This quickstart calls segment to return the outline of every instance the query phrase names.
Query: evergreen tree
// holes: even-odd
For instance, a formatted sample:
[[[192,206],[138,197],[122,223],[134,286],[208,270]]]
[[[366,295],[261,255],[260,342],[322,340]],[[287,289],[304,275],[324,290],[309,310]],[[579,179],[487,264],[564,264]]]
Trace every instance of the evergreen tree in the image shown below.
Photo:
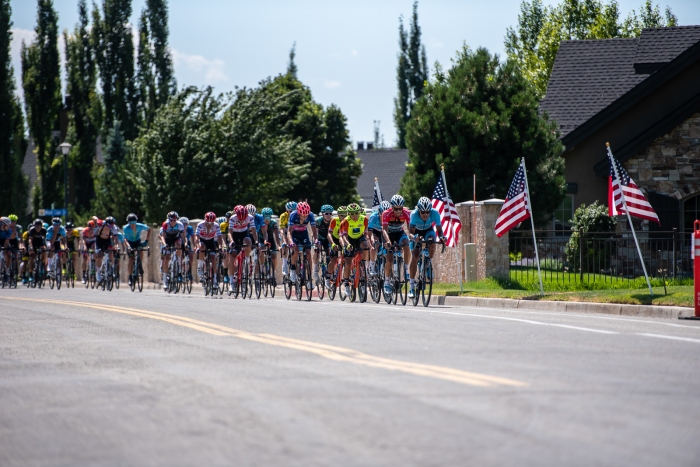
[[[26,149],[26,142],[24,136],[24,122],[20,105],[14,94],[15,86],[10,54],[12,35],[11,29],[12,25],[10,0],[0,0],[0,123],[0,172],[3,176],[3,182],[0,186],[0,197],[7,211],[3,214],[15,213],[19,216],[25,216],[27,205],[27,186],[28,182],[21,170]]]
[[[168,44],[169,31],[168,22],[168,13],[167,0],[147,0],[147,6],[148,18],[150,29],[150,36],[152,47],[152,61],[155,73],[156,84],[157,88],[156,97],[157,106],[163,106],[168,100],[176,91],[176,81],[174,75],[173,63]]]
[[[555,124],[538,114],[538,102],[530,85],[521,73],[516,63],[510,59],[502,64],[485,49],[481,48],[474,52],[465,47],[458,55],[452,68],[445,74],[438,68],[435,73],[435,82],[427,85],[425,95],[416,105],[413,119],[408,123],[407,138],[410,165],[402,180],[402,192],[408,199],[409,206],[421,196],[430,196],[440,171],[440,166],[444,165],[451,196],[456,202],[472,198],[472,173],[477,175],[477,196],[483,199],[491,195],[490,185],[496,187],[496,195],[504,199],[522,157],[526,158],[530,190],[536,222],[540,222],[557,207],[565,195],[564,161],[561,156],[563,149]]]
[[[152,67],[152,62],[150,36],[147,12],[145,9],[140,18],[138,32],[139,30],[139,40],[137,52],[138,67],[137,78],[139,98],[139,120],[147,127],[152,123],[154,113],[157,109],[157,92],[154,74]]]
[[[102,89],[102,96],[104,104],[104,124],[106,129],[113,129],[115,121],[119,121],[125,138],[130,141],[136,137],[138,126],[138,96],[134,71],[134,47],[131,27],[129,23],[132,11],[131,0],[103,0],[102,7],[102,15],[96,7],[93,11],[93,21],[92,38]]]
[[[47,206],[53,202],[59,205],[63,204],[62,187],[63,175],[61,163],[54,164],[54,160],[63,156],[57,153],[58,139],[53,132],[58,130],[58,116],[61,105],[61,91],[58,43],[58,17],[51,0],[38,0],[37,15],[36,38],[31,45],[22,44],[21,52],[22,78],[29,131],[36,147],[40,185],[36,187],[35,199]]]
[[[295,41],[292,48],[289,53],[289,60],[288,64],[287,73],[289,75],[295,79],[298,79],[297,74],[298,70],[295,61],[296,51],[295,53],[296,45]]]
[[[421,43],[421,30],[418,24],[417,1],[413,3],[413,11],[409,34],[405,31],[402,17],[399,18],[399,41],[400,51],[398,56],[397,81],[399,93],[395,101],[394,119],[397,130],[397,146],[405,149],[406,125],[411,118],[414,105],[423,94],[425,85],[428,79],[428,69],[425,48]]]
[[[94,198],[94,182],[92,178],[92,169],[95,158],[95,152],[102,116],[102,109],[96,86],[97,72],[94,54],[90,38],[88,12],[85,0],[80,0],[78,5],[79,21],[71,36],[66,30],[64,37],[66,54],[67,92],[71,97],[72,117],[69,121],[68,139],[72,145],[69,159],[74,175],[75,197],[75,209],[80,213],[85,212]]]
[[[104,148],[104,164],[95,167],[95,190],[96,196],[92,207],[93,213],[99,217],[113,216],[120,222],[126,219],[127,214],[133,212],[142,217],[144,210],[140,202],[140,192],[135,182],[133,158],[130,153],[130,143],[126,141],[121,129],[120,121],[115,121],[107,136]]]
[[[677,26],[677,19],[667,6],[664,20],[658,6],[654,6],[651,0],[647,0],[641,9],[639,18],[633,10],[624,21],[620,21],[620,10],[616,0],[603,1],[599,0],[564,0],[559,4],[552,7],[545,7],[541,0],[523,1],[521,5],[517,29],[508,28],[505,40],[506,53],[509,58],[516,60],[525,76],[534,86],[539,98],[544,97],[559,45],[564,40],[602,39],[622,37],[638,37],[643,27]]]

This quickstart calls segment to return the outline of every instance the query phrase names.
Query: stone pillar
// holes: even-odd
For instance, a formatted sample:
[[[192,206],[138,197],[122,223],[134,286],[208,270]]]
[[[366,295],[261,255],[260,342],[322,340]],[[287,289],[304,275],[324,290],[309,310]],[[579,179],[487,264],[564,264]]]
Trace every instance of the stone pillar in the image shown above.
[[[477,245],[477,255],[480,255],[479,249],[483,251],[485,268],[484,277],[508,277],[509,273],[509,240],[508,233],[504,234],[501,238],[497,238],[494,228],[504,200],[496,199],[490,199],[481,202],[482,208],[482,220],[481,229],[483,237]]]

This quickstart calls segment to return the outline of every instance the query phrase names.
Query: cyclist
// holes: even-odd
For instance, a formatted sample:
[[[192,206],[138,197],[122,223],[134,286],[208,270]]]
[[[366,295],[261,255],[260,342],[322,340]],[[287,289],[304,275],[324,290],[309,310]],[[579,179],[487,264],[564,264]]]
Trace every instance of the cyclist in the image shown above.
[[[245,250],[245,257],[249,256],[251,251],[252,240],[257,243],[258,241],[254,218],[249,213],[245,206],[237,205],[234,209],[234,213],[229,220],[228,232],[230,257],[228,263],[229,281],[232,285],[236,279],[237,258],[239,253]]]
[[[205,253],[208,252],[212,259],[211,261],[213,273],[213,282],[217,284],[217,251],[225,246],[220,229],[220,226],[214,212],[207,212],[204,217],[206,219],[197,225],[196,232],[194,237],[198,255],[198,268],[197,270],[199,281],[202,282],[204,277]]]
[[[320,242],[320,246],[325,252],[328,263],[329,262],[330,254],[330,243],[328,237],[330,229],[330,225],[333,219],[333,206],[329,204],[325,204],[321,208],[319,221],[317,222],[318,240]],[[314,274],[313,272],[314,281],[318,282],[320,281],[319,270],[320,249],[316,250],[314,264]],[[324,279],[328,285],[330,276],[327,269]]]
[[[80,241],[80,235],[72,222],[67,222],[66,227],[66,244],[68,249],[68,253],[71,257],[72,263],[75,266],[77,258],[77,254],[76,241]]]
[[[376,210],[369,216],[368,227],[370,250],[370,258],[368,268],[369,275],[373,275],[377,274],[375,266],[376,257],[380,247],[382,246],[382,215],[384,211],[391,208],[391,205],[389,201],[382,201]]]
[[[14,232],[11,226],[12,222],[9,217],[0,217],[0,248],[4,249],[3,253],[5,257],[5,264],[9,266],[10,262],[10,252],[9,250],[10,238]],[[4,274],[4,271],[0,271],[0,274]]]
[[[306,202],[301,202],[297,204],[297,209],[290,214],[287,229],[287,238],[291,252],[290,279],[292,282],[296,281],[296,263],[298,255],[297,244],[304,248],[307,261],[311,266],[312,260],[310,249],[313,241],[309,237],[307,226],[311,227],[313,238],[317,238],[318,234],[314,216],[308,203]]]
[[[257,234],[258,239],[258,243],[255,245],[258,252],[258,262],[262,267],[263,261],[263,257],[259,253],[261,246],[268,242],[267,225],[264,221],[264,218],[262,214],[257,213],[256,207],[252,203],[245,206],[249,213],[254,219],[254,223]]]
[[[352,259],[355,254],[355,250],[361,249],[362,259],[366,261],[368,256],[368,245],[364,234],[368,226],[368,218],[362,212],[362,208],[356,203],[352,203],[347,207],[348,215],[342,222],[340,226],[340,234],[346,246],[345,260],[345,266],[343,276],[346,295],[350,295],[351,292],[350,287],[349,278],[351,267]]]
[[[90,250],[95,250],[95,243],[96,239],[95,235],[97,226],[97,221],[93,219],[88,222],[86,227],[82,230],[81,235],[80,247],[82,259],[82,278],[81,282],[84,284],[87,280],[87,268],[90,261],[88,257]]]
[[[34,222],[32,227],[27,231],[28,239],[28,249],[30,257],[29,262],[29,270],[32,271],[34,266],[34,262],[37,252],[41,252],[40,260],[45,266],[47,257],[46,250],[46,236],[47,232],[43,225],[42,219],[36,219]]]
[[[215,222],[219,224],[223,243],[225,247],[222,253],[223,265],[223,269],[228,270],[228,258],[227,254],[228,246],[228,229],[230,217],[233,215],[232,211],[227,211],[224,216],[217,218]],[[224,274],[223,282],[228,282],[228,275]]]
[[[25,284],[27,283],[27,275],[25,275],[30,258],[29,253],[29,243],[28,230],[22,233],[22,239],[21,246],[22,256],[19,271],[22,278],[22,283]]]
[[[410,211],[404,207],[405,201],[401,195],[396,194],[390,199],[391,209],[384,211],[382,217],[383,236],[385,241],[385,246],[387,249],[385,269],[385,283],[384,287],[386,295],[393,293],[391,282],[393,259],[393,253],[391,249],[393,243],[397,243],[403,250],[404,262],[409,261],[410,257],[409,241],[403,226],[410,222]],[[399,270],[399,274],[404,273]]]
[[[194,251],[193,247],[194,237],[195,233],[193,227],[189,223],[189,218],[183,216],[179,220],[183,225],[185,229],[185,241],[182,246],[183,255],[187,255],[189,259],[189,265],[188,270],[183,272],[187,274],[188,279],[192,280],[191,271],[191,266],[193,263],[194,255]]]
[[[161,245],[161,251],[162,259],[161,264],[163,287],[166,291],[168,287],[168,268],[172,251],[166,247],[174,247],[178,260],[182,262],[182,252],[181,245],[186,241],[184,225],[179,220],[178,212],[172,211],[167,214],[167,220],[163,222],[159,232],[159,237]]]
[[[114,217],[109,216],[103,222],[98,220],[98,226],[95,231],[95,244],[97,256],[96,261],[96,279],[99,284],[105,279],[101,275],[101,267],[105,251],[107,252],[109,260],[114,265],[114,243],[118,242],[118,234],[119,232]]]
[[[417,235],[426,240],[435,239],[435,229],[437,229],[440,239],[443,243],[445,238],[443,234],[439,212],[432,207],[432,203],[430,199],[426,197],[421,197],[418,201],[416,208],[411,214],[409,224],[409,231],[412,241]],[[420,252],[420,243],[416,241],[412,248],[412,258],[409,269],[410,279],[410,285],[409,298],[414,298],[415,294],[415,279],[417,268],[417,263]],[[432,259],[436,248],[435,243],[429,245],[429,255]]]
[[[267,230],[267,241],[266,245],[269,250],[272,264],[272,281],[273,286],[276,286],[276,277],[277,257],[280,241],[280,230],[276,221],[272,220],[273,211],[269,206],[262,209],[262,214]]]
[[[66,242],[66,233],[65,229],[62,225],[62,220],[58,217],[52,218],[52,226],[47,230],[46,241],[49,251],[48,255],[49,259],[47,270],[47,273],[53,277],[57,274],[61,274],[61,271],[52,271],[52,262],[50,261],[53,257],[54,253],[58,254],[65,248]],[[61,263],[58,267],[65,267],[65,258],[61,257]]]
[[[328,278],[326,281],[326,287],[330,289],[332,284],[331,283],[330,278],[334,274],[338,259],[339,254],[339,250],[341,250],[340,231],[340,225],[347,216],[347,206],[340,206],[337,210],[338,217],[333,217],[329,226],[329,232],[327,236],[329,244]]]
[[[143,252],[138,249],[142,247],[146,248],[148,244],[147,235],[151,228],[142,223],[138,223],[138,216],[133,213],[129,213],[126,219],[127,223],[123,227],[123,231],[125,247],[128,255],[128,281],[129,287],[136,278],[133,274],[135,257],[134,253],[138,254],[141,265],[143,260]]]
[[[282,238],[281,252],[282,258],[282,271],[285,276],[289,274],[288,259],[287,237],[288,233],[288,222],[290,214],[297,209],[297,203],[294,201],[289,201],[285,206],[285,212],[280,215],[279,226],[281,232]]]

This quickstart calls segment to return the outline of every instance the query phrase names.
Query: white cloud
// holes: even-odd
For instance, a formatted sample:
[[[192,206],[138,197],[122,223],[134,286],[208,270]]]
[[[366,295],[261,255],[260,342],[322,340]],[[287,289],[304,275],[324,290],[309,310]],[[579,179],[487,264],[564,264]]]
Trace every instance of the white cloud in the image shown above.
[[[12,65],[14,69],[15,83],[16,87],[15,94],[23,101],[23,91],[21,77],[21,46],[23,41],[28,47],[34,40],[36,35],[34,30],[30,30],[19,28],[11,28],[12,35],[11,50],[10,49]],[[62,86],[65,86],[65,44],[62,32],[58,37],[58,45],[61,70],[61,78]]]
[[[325,80],[324,81],[325,87],[328,89],[332,89],[337,88],[341,86],[341,84],[339,81]]]
[[[215,84],[221,82],[227,82],[229,79],[225,72],[225,62],[220,59],[216,59],[210,60],[200,55],[191,55],[181,52],[176,49],[171,50],[175,67],[183,67],[196,73],[204,74],[206,84]]]

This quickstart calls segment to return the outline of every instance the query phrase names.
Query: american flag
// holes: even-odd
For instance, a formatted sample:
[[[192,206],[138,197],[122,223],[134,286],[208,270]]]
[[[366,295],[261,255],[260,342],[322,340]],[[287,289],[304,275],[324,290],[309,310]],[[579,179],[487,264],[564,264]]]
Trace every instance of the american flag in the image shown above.
[[[622,197],[624,193],[624,200],[630,215],[636,217],[656,222],[660,224],[659,218],[641,191],[622,166],[614,157],[608,147],[608,155],[610,166],[608,203],[609,201],[609,216],[625,214],[625,210]],[[616,177],[613,165],[614,163],[622,183],[622,192],[620,189],[620,183]]]
[[[446,238],[446,245],[450,247],[457,246],[459,239],[459,233],[461,229],[461,223],[454,204],[448,194],[444,180],[444,169],[438,180],[432,196],[432,206],[438,211],[440,215],[442,231]]]
[[[381,202],[385,200],[379,188],[377,178],[375,178],[374,194],[373,203],[373,209],[377,209],[379,206]]]
[[[530,208],[527,195],[525,180],[525,171],[522,160],[510,187],[505,202],[496,221],[495,232],[499,238],[513,228],[530,217]]]

